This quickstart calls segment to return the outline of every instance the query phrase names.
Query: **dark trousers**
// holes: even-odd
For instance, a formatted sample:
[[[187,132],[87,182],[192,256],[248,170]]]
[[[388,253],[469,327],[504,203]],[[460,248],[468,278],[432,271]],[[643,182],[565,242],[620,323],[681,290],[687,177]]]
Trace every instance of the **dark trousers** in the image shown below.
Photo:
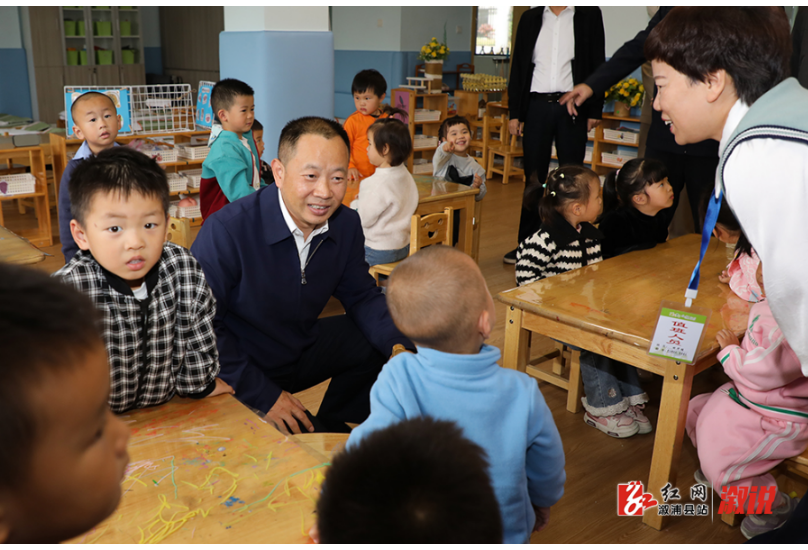
[[[571,164],[583,164],[587,140],[587,119],[583,117],[572,118],[568,113],[566,107],[559,104],[555,98],[551,101],[532,93],[524,126],[523,148],[525,153],[524,162],[527,184],[531,183],[531,176],[535,173],[539,183],[545,183],[551,158],[551,148],[554,140],[556,145],[559,166]],[[523,203],[518,234],[518,239],[520,243],[537,231],[541,222],[537,208],[528,210]]]
[[[668,178],[674,192],[674,202],[672,207],[667,210],[668,224],[672,220],[678,206],[680,196],[683,188],[687,187],[688,199],[696,232],[701,233],[700,203],[705,193],[714,188],[715,182],[715,175],[719,157],[707,157],[667,152],[657,149],[651,144],[647,144],[645,154],[647,158],[657,159],[665,164],[668,172]]]
[[[369,416],[370,410],[369,392],[387,358],[373,347],[354,323],[346,314],[317,320],[319,335],[314,344],[305,350],[294,368],[272,379],[284,390],[293,393],[307,389],[332,378],[316,417],[323,427],[321,431],[345,431],[345,422],[361,423]]]

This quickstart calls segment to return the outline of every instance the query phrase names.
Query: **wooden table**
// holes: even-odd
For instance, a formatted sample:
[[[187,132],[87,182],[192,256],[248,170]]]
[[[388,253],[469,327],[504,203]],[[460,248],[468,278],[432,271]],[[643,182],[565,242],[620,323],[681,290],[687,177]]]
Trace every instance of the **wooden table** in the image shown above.
[[[496,298],[508,305],[503,366],[525,372],[527,361],[529,332],[535,332],[629,364],[664,377],[660,407],[647,490],[661,503],[660,490],[668,481],[675,485],[693,377],[716,363],[717,343],[714,337],[719,330],[727,327],[739,335],[746,330],[749,304],[737,298],[727,285],[720,284],[717,278],[728,262],[725,247],[712,242],[702,264],[700,291],[693,305],[710,308],[713,312],[694,364],[688,365],[647,355],[662,299],[683,303],[685,290],[693,267],[698,258],[701,236],[692,234],[666,242],[650,250],[635,252],[500,293]],[[666,518],[657,516],[655,507],[646,509],[643,522],[660,530]]]
[[[309,543],[308,531],[314,523],[313,511],[325,469],[329,465],[326,457],[310,449],[305,443],[284,436],[231,396],[223,395],[199,400],[176,398],[162,406],[135,411],[121,418],[133,428],[128,450],[131,459],[122,486],[124,494],[118,509],[105,521],[89,532],[68,542],[129,543],[147,542],[190,543]]]
[[[3,226],[0,226],[0,262],[20,264],[32,264],[40,262],[45,259],[45,254],[26,240],[20,237]]]
[[[423,215],[441,212],[448,206],[460,212],[460,224],[458,240],[456,247],[468,254],[476,261],[478,261],[481,218],[481,201],[475,200],[479,190],[468,186],[447,181],[443,179],[427,175],[414,175],[419,194],[419,202],[416,214]],[[349,182],[343,204],[348,207],[358,193],[360,182]]]

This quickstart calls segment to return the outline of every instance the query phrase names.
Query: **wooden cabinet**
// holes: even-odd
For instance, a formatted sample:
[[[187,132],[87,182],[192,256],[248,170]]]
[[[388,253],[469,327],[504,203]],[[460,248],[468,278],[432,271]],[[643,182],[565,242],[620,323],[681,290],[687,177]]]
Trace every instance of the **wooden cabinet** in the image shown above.
[[[604,112],[602,122],[595,130],[594,144],[591,167],[594,171],[603,176],[614,170],[618,169],[623,165],[603,158],[604,153],[611,154],[616,154],[619,147],[636,149],[639,145],[639,139],[637,139],[637,143],[630,143],[623,141],[615,141],[604,138],[604,131],[614,129],[620,127],[623,122],[640,123],[640,118],[624,117],[617,117],[610,113]],[[637,130],[637,138],[639,138],[639,129]]]

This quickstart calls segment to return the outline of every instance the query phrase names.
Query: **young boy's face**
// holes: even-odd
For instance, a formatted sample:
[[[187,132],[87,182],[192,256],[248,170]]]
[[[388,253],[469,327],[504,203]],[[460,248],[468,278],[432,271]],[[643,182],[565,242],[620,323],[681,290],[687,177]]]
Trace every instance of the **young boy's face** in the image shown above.
[[[240,95],[235,97],[235,100],[228,110],[222,109],[218,111],[218,115],[224,130],[231,131],[235,133],[241,137],[243,133],[247,132],[251,129],[254,119],[254,96]]]
[[[253,130],[252,135],[255,143],[259,158],[260,159],[263,155],[265,148],[263,137],[263,130]]]
[[[366,90],[360,93],[358,92],[353,94],[356,108],[358,111],[364,115],[372,115],[377,114],[386,96],[383,92],[382,96],[377,96],[372,90]]]
[[[454,152],[462,154],[468,150],[471,140],[471,136],[469,131],[465,124],[455,124],[447,129],[447,140],[450,144],[454,144]]]
[[[122,123],[119,119],[114,105],[111,99],[105,96],[93,96],[82,101],[76,106],[74,114],[74,133],[80,139],[86,140],[91,150],[95,154],[112,147]]]
[[[115,510],[121,497],[121,484],[129,458],[126,448],[130,433],[128,427],[109,410],[110,377],[106,349],[100,344],[93,351],[80,355],[72,369],[47,376],[35,387],[30,390],[29,405],[39,416],[39,427],[28,466],[27,480],[20,486],[19,493],[12,496],[13,509],[9,541],[56,543],[81,534],[101,522]]]
[[[75,241],[82,250],[89,250],[100,265],[109,271],[127,281],[132,289],[141,287],[146,275],[159,260],[162,253],[167,231],[167,215],[160,200],[156,197],[145,196],[139,193],[133,193],[125,200],[119,193],[97,193],[92,200],[83,226],[75,219],[71,221],[71,231]]]

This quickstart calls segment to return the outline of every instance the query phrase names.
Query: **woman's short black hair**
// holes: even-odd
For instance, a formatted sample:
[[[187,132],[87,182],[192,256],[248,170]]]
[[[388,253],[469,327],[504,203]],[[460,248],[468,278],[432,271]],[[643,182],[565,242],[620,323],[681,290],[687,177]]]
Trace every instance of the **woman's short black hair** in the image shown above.
[[[489,465],[484,449],[464,437],[460,428],[451,422],[435,420],[429,417],[416,417],[371,433],[356,446],[335,456],[326,477],[317,506],[318,526],[322,544],[397,543],[453,543],[500,544],[503,536],[501,514],[488,472]]]
[[[372,133],[376,151],[383,156],[385,147],[389,147],[390,162],[391,166],[398,166],[405,162],[411,153],[413,148],[412,141],[408,126],[396,118],[383,118],[374,122],[368,129],[368,134]]]
[[[42,380],[54,373],[68,372],[82,364],[95,349],[103,349],[104,343],[100,328],[100,315],[90,299],[75,289],[39,270],[0,263],[0,376],[0,485],[0,493],[27,481],[27,469],[40,429],[37,412],[31,404],[31,392]]]
[[[790,75],[791,41],[789,22],[782,7],[678,7],[671,10],[651,32],[645,42],[644,48],[646,60],[663,62],[695,81],[705,82],[708,75],[722,68],[732,78],[738,97],[749,105]]]
[[[123,198],[127,198],[133,193],[138,193],[144,196],[157,198],[161,203],[165,213],[168,213],[170,192],[165,172],[155,160],[129,147],[121,146],[108,149],[79,163],[71,174],[69,185],[69,193],[71,205],[71,213],[80,225],[84,225],[94,197],[99,193],[120,193]]]

